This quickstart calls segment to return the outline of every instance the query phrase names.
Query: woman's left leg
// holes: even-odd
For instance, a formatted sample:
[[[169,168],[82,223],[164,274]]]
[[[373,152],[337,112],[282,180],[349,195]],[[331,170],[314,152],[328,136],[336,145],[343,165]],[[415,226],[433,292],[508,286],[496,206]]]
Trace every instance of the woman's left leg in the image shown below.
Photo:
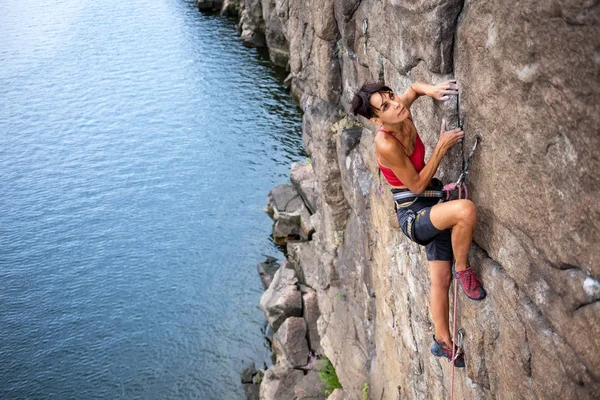
[[[451,336],[449,330],[449,290],[452,278],[451,269],[451,261],[441,261],[429,261],[431,286],[430,291],[430,305],[435,331],[436,341],[448,344],[452,343]]]

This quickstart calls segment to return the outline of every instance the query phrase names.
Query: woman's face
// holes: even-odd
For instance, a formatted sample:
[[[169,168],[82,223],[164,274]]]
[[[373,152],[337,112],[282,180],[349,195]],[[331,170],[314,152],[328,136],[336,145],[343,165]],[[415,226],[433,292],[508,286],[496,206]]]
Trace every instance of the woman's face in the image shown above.
[[[375,112],[376,116],[371,119],[374,123],[382,125],[385,124],[396,124],[406,119],[409,115],[409,111],[400,100],[400,98],[392,92],[377,92],[372,95],[370,99],[370,103],[376,110]]]

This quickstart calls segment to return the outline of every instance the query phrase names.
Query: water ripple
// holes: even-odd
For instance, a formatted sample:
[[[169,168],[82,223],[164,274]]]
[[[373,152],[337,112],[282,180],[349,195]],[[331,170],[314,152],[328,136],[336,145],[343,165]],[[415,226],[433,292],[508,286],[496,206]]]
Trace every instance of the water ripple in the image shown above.
[[[0,398],[121,399],[243,399],[238,374],[245,362],[269,362],[261,331],[265,317],[256,306],[262,291],[254,266],[265,254],[279,254],[268,238],[271,222],[262,210],[268,189],[287,180],[290,162],[302,160],[300,114],[281,87],[278,74],[264,57],[240,44],[234,22],[198,13],[193,0],[72,2],[67,0],[44,3],[25,0],[0,5],[0,158]]]

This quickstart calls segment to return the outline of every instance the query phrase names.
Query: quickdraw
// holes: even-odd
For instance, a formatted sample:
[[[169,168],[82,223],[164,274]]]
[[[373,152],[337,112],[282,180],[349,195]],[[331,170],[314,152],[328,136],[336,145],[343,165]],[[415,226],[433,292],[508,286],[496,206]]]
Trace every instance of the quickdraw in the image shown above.
[[[476,135],[474,145],[466,160],[467,161],[463,161],[463,167],[461,172],[457,181],[445,185],[443,189],[446,195],[446,201],[450,200],[453,191],[458,190],[458,199],[468,199],[468,191],[467,186],[465,182],[468,175],[468,170],[472,159],[479,142],[482,136]],[[462,196],[464,190],[464,198]]]
[[[450,362],[454,362],[460,355],[464,353],[463,346],[465,332],[463,328],[460,328],[458,331],[455,345],[456,347],[456,352],[450,361]]]
[[[368,32],[367,34],[368,28],[368,23],[367,19],[364,19],[362,26],[362,31],[364,35],[365,39],[364,38],[363,48],[364,54],[366,57],[367,53],[367,48]]]

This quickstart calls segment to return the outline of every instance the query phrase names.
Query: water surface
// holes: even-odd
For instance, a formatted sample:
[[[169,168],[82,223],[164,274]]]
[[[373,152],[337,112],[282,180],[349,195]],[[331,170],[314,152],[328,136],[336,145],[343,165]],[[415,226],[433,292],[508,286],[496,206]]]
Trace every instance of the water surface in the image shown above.
[[[262,336],[264,316],[257,306],[262,290],[255,268],[263,254],[279,255],[269,238],[271,222],[263,210],[268,189],[288,180],[289,163],[304,159],[301,149],[301,117],[266,58],[240,44],[233,21],[200,14],[191,0],[89,0],[25,1],[0,3],[0,273],[0,398],[59,399],[242,399],[239,372],[245,362],[254,361],[260,366],[268,357]]]

